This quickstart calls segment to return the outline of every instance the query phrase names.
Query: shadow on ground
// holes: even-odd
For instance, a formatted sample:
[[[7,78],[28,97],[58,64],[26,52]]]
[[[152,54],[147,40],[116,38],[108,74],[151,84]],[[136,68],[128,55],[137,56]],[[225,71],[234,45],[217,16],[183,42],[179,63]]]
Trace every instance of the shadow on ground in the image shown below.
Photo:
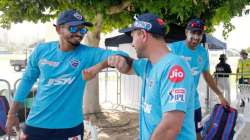
[[[92,114],[88,116],[91,121],[92,125],[96,128],[97,136],[98,140],[134,140],[138,137],[139,129],[139,116],[138,112],[134,111],[130,111],[110,110],[103,110],[103,112]],[[90,140],[92,139],[91,134],[90,132],[85,129],[84,136],[84,140]]]

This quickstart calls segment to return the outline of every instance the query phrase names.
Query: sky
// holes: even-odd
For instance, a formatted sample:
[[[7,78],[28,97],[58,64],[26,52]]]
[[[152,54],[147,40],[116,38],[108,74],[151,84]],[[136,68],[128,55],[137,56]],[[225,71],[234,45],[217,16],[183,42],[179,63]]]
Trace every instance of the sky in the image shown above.
[[[240,50],[241,49],[245,49],[249,47],[250,47],[250,15],[245,15],[241,17],[236,17],[231,20],[231,22],[235,27],[235,29],[231,32],[230,32],[229,36],[225,41],[222,35],[223,25],[221,24],[218,26],[216,26],[216,31],[213,33],[212,34],[213,36],[226,43],[228,48],[232,48]]]
[[[25,22],[21,24],[14,24],[12,25],[10,30],[6,31],[7,30],[0,29],[0,39],[2,38],[6,38],[6,34],[8,36],[11,41],[13,41],[23,43],[31,43],[37,40],[44,38],[47,40],[52,40],[57,38],[56,34],[51,22],[45,24],[41,23],[34,24],[34,23]],[[236,28],[231,33],[230,31],[229,37],[225,40],[223,39],[222,32],[223,28],[221,23],[219,26],[216,26],[216,31],[211,34],[220,40],[226,43],[228,48],[234,48],[239,50],[244,48],[250,47],[250,40],[249,36],[250,32],[250,15],[245,15],[241,17],[236,17],[232,19],[232,23]]]

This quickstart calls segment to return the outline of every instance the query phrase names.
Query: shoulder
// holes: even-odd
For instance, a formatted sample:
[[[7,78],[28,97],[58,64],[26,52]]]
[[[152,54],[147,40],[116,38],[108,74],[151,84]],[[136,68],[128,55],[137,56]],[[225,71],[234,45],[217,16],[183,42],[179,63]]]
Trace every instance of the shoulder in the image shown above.
[[[170,43],[169,46],[170,46],[173,47],[171,46],[177,47],[181,47],[186,44],[185,43],[184,41],[178,41],[176,42]]]
[[[176,42],[175,42],[168,44],[168,47],[173,53],[178,54],[179,50],[183,49],[185,45],[185,42],[183,41],[178,41]]]
[[[188,68],[188,64],[187,63],[184,59],[177,55],[172,53],[168,54],[170,55],[165,59],[163,66],[164,65],[166,69],[166,67],[170,68],[174,66],[179,66],[185,68],[185,69]]]
[[[186,80],[185,81],[192,79],[191,70],[191,69],[187,62],[182,58],[174,54],[170,54],[168,58],[167,57],[161,67],[161,76],[168,75],[170,80],[173,81],[177,81],[181,80],[185,77]]]
[[[93,52],[100,50],[106,50],[104,49],[99,47],[95,47],[88,45],[84,44],[80,44],[80,46],[78,48],[79,50],[84,51],[95,51]]]
[[[39,43],[36,47],[36,49],[41,50],[45,50],[55,48],[59,46],[59,43],[57,41],[53,41],[51,42]]]
[[[32,53],[37,55],[47,53],[45,52],[50,52],[54,50],[59,46],[58,43],[59,42],[54,41],[53,42],[49,42],[41,43],[37,44]]]

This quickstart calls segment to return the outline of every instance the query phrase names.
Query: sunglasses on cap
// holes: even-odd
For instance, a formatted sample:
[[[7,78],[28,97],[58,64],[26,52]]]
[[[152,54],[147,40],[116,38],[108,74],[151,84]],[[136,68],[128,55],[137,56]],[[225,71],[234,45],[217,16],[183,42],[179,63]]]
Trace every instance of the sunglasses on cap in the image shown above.
[[[87,33],[88,31],[88,29],[83,27],[73,26],[69,26],[69,28],[68,28],[70,33],[77,33],[79,31],[81,35],[83,35]]]
[[[204,29],[204,25],[202,23],[198,22],[192,22],[191,25],[192,28],[199,28],[203,30]]]

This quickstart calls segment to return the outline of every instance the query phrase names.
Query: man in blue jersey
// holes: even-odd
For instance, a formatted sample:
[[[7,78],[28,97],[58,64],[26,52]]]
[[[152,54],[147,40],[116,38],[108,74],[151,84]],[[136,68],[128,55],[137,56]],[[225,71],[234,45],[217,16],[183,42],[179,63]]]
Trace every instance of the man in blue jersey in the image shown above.
[[[218,88],[211,75],[209,72],[209,62],[208,53],[206,49],[200,44],[204,33],[204,24],[202,20],[198,19],[193,19],[188,22],[185,32],[186,36],[186,40],[173,43],[169,45],[170,48],[172,52],[182,57],[188,62],[191,67],[192,74],[194,78],[195,85],[196,85],[195,106],[195,123],[197,135],[197,139],[201,139],[200,133],[202,129],[201,123],[202,117],[201,108],[199,99],[199,95],[197,91],[197,88],[201,72],[205,80],[209,86],[217,95],[220,101],[225,107],[229,105],[228,103],[221,92]]]
[[[196,140],[194,121],[194,86],[191,72],[185,61],[178,56],[170,53],[166,46],[164,35],[166,32],[166,24],[162,19],[155,15],[148,13],[138,16],[131,27],[121,30],[121,32],[132,36],[133,40],[132,45],[136,50],[139,59],[132,62],[132,67],[129,67],[128,61],[122,57],[118,56],[112,56],[108,58],[108,64],[110,66],[116,67],[120,72],[127,74],[135,74],[142,78],[143,83],[141,93],[140,118],[140,140]],[[87,69],[85,74],[90,73],[90,77],[94,75],[107,65],[103,63],[89,69]]]
[[[39,79],[37,93],[27,119],[25,123],[23,139],[32,140],[60,140],[83,139],[83,118],[82,106],[83,102],[82,99],[86,81],[82,79],[81,71],[105,60],[110,56],[114,54],[127,56],[121,52],[116,52],[87,46],[80,43],[87,32],[87,27],[92,26],[92,23],[85,21],[84,17],[76,10],[66,10],[60,14],[55,25],[55,28],[59,36],[59,41],[45,43],[37,46],[29,58],[28,64],[18,88],[15,94],[14,101],[8,114],[6,129],[7,134],[13,135],[13,128],[18,128],[19,124],[17,116],[17,112],[19,107],[24,101],[34,83]]]

